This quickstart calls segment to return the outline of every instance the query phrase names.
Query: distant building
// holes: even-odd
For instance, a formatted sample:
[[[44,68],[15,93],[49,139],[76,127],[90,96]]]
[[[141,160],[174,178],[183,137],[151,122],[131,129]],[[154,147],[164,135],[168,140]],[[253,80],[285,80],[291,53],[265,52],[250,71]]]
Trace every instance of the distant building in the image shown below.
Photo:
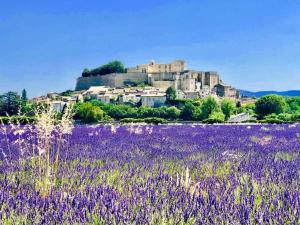
[[[240,114],[234,115],[229,118],[228,121],[230,123],[238,123],[250,121],[253,117],[248,113],[242,113]]]
[[[181,72],[187,69],[187,63],[183,60],[176,60],[168,64],[158,64],[153,60],[148,64],[142,64],[138,65],[135,67],[128,68],[126,69],[127,73],[164,73]]]
[[[117,101],[121,104],[132,103],[134,104],[138,103],[141,99],[141,94],[135,93],[137,94],[124,94],[119,96],[119,101]]]
[[[166,94],[144,94],[146,95],[141,95],[141,100],[142,106],[155,107],[159,107],[165,104],[166,100]]]
[[[53,112],[62,113],[63,111],[63,110],[67,104],[66,102],[60,101],[53,101],[49,102],[49,103],[51,110],[55,111]]]
[[[215,86],[216,90],[216,94],[221,97],[230,98],[239,98],[239,94],[238,90],[234,88],[229,85],[223,84],[225,83],[221,83]]]

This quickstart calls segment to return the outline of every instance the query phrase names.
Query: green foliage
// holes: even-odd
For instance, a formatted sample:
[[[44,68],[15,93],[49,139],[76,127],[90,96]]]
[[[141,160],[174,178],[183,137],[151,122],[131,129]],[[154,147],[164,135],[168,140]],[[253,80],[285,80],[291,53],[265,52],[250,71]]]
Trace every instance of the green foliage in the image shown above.
[[[255,107],[256,105],[255,111],[259,119],[261,119],[268,115],[275,113],[275,114],[279,114],[284,112],[287,106],[285,99],[281,96],[275,95],[267,95],[262,97],[256,102]]]
[[[152,117],[148,117],[150,118],[125,118],[120,120],[120,122],[125,123],[140,123],[142,122],[154,124],[162,124],[167,123],[167,120],[166,120],[162,118]]]
[[[5,117],[0,117],[0,123],[5,124],[10,124],[8,123],[17,124],[31,124],[36,122],[36,118],[32,116],[14,116],[10,117],[4,116]]]
[[[225,114],[224,116],[223,112],[219,112],[215,111],[216,112],[211,113],[208,119],[206,119],[202,122],[211,124],[216,123],[223,123],[225,120]]]
[[[280,113],[282,114],[278,114],[277,118],[280,120],[288,122],[292,122],[293,117],[292,114],[284,113]]]
[[[82,73],[82,77],[89,77],[91,75],[91,71],[89,69],[85,68]]]
[[[121,61],[115,60],[116,61],[112,61],[106,64],[96,68],[92,70],[86,69],[82,72],[82,76],[84,77],[95,76],[108,74],[115,73],[123,73],[125,72],[125,68],[124,65]]]
[[[201,99],[178,99],[169,101],[169,107],[165,106],[155,108],[142,106],[138,107],[135,105],[125,105],[107,104],[97,100],[90,100],[89,103],[104,111],[102,120],[120,120],[130,118],[142,119],[152,117],[162,118],[166,120],[174,120],[181,119],[185,120],[202,121],[208,123],[222,123],[228,119],[233,114],[237,112],[247,112],[253,115],[255,110],[255,104],[240,105],[238,109],[232,100],[227,99],[221,100],[220,105],[214,97],[209,97],[203,100]],[[293,112],[276,114],[264,118],[263,122],[277,123],[290,122],[294,122],[298,120],[300,116],[300,112],[294,111]],[[254,120],[250,122],[258,122]],[[81,105],[81,102],[76,105]]]
[[[275,113],[265,116],[264,120],[261,120],[261,122],[266,123],[273,123],[277,124],[286,123],[292,123],[297,121],[299,117],[299,114],[297,113],[282,113],[277,115]]]
[[[60,94],[63,96],[71,96],[73,92],[72,90],[67,90],[63,92]]]
[[[183,110],[184,107],[187,102],[192,102],[191,99],[177,99],[175,100],[169,100],[168,103],[169,105],[174,106],[181,110]]]
[[[292,120],[295,121],[300,121],[300,112],[296,112],[292,114]]]
[[[166,96],[168,101],[171,100],[175,100],[177,96],[176,95],[176,89],[172,86],[170,86],[166,91]]]
[[[11,116],[13,115],[17,115],[21,107],[21,99],[19,95],[15,92],[11,92],[11,91],[1,95],[0,96],[0,116],[6,116],[7,114]]]
[[[233,115],[235,113],[236,109],[236,105],[234,101],[229,99],[223,99],[221,102],[221,109],[225,116],[225,120],[229,119],[231,115]]]
[[[276,118],[268,118],[266,119],[258,121],[261,123],[276,124],[281,124],[285,122],[282,120],[280,120]]]
[[[191,103],[193,102],[186,102],[183,109],[181,113],[181,118],[185,120],[192,120],[194,118],[194,114],[196,107]]]
[[[172,120],[175,120],[179,118],[181,111],[174,106],[167,108],[166,113],[168,118]]]
[[[289,107],[289,111],[292,112],[300,112],[300,97],[290,97],[286,99],[286,101]]]
[[[24,88],[22,91],[22,95],[21,98],[22,102],[25,102],[25,104],[28,100],[27,96],[27,92]]]
[[[100,107],[95,106],[92,104],[88,102],[84,103],[83,103],[76,107],[76,114],[77,118],[81,119],[82,122],[87,123],[95,123],[101,121],[103,118],[104,114]]]
[[[220,111],[220,107],[218,103],[214,97],[210,96],[206,98],[205,98],[201,106],[201,119],[204,120],[209,118],[209,117],[212,113]]]

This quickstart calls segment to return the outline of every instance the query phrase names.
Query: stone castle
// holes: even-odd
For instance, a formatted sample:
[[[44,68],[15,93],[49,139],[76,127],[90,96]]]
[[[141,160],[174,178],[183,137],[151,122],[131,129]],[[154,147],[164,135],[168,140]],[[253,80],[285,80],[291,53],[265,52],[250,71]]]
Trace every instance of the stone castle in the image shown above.
[[[156,88],[165,89],[172,86],[179,92],[183,93],[184,97],[203,97],[214,94],[223,97],[238,98],[238,91],[230,86],[223,83],[218,73],[213,71],[203,71],[189,70],[187,67],[187,63],[183,60],[176,60],[167,64],[156,63],[153,59],[149,64],[143,64],[133,67],[127,68],[125,73],[115,73],[111,74],[87,77],[81,77],[77,79],[76,89],[77,91],[86,90],[93,86],[106,86],[116,88],[126,87],[131,84],[139,84],[144,83]]]

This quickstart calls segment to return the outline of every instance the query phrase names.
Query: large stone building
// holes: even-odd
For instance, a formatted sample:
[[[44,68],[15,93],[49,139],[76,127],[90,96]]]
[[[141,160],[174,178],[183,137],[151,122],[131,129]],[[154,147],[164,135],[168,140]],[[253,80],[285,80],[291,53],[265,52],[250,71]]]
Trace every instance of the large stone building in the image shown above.
[[[181,72],[187,69],[187,65],[185,61],[183,60],[176,60],[168,64],[158,64],[153,60],[148,64],[142,64],[138,65],[135,67],[128,68],[126,69],[127,73],[166,73],[177,72]]]
[[[77,79],[76,90],[85,90],[92,86],[103,86],[116,87],[114,88],[129,86],[135,84],[144,83],[157,88],[166,89],[172,85],[175,89],[184,93],[190,93],[186,96],[194,96],[203,97],[208,95],[215,94],[225,97],[229,97],[233,98],[238,95],[237,90],[227,85],[223,84],[218,73],[213,71],[204,72],[204,71],[187,70],[187,63],[183,60],[176,60],[168,64],[159,64],[152,60],[149,64],[142,64],[135,67],[127,68],[125,73],[117,73],[88,77],[81,77]]]

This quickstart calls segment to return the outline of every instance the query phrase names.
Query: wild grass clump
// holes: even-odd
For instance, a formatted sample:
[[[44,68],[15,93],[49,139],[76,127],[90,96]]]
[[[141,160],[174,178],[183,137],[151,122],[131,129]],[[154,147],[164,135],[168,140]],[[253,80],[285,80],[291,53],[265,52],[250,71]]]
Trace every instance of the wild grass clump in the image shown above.
[[[25,164],[29,165],[32,170],[32,179],[36,190],[43,196],[47,196],[50,192],[56,181],[57,177],[57,173],[61,162],[60,159],[60,155],[62,150],[67,148],[70,134],[72,133],[73,125],[73,105],[68,105],[60,116],[53,108],[47,107],[38,108],[35,112],[35,121],[34,125],[26,125],[22,126],[20,122],[14,117],[7,116],[8,119],[4,122],[2,120],[0,128],[4,136],[9,155],[5,155],[5,160],[10,161],[13,157],[14,154],[18,155],[18,160],[20,165]],[[11,142],[9,136],[9,132],[18,137],[14,140],[16,141]],[[13,153],[12,151],[18,151]]]

